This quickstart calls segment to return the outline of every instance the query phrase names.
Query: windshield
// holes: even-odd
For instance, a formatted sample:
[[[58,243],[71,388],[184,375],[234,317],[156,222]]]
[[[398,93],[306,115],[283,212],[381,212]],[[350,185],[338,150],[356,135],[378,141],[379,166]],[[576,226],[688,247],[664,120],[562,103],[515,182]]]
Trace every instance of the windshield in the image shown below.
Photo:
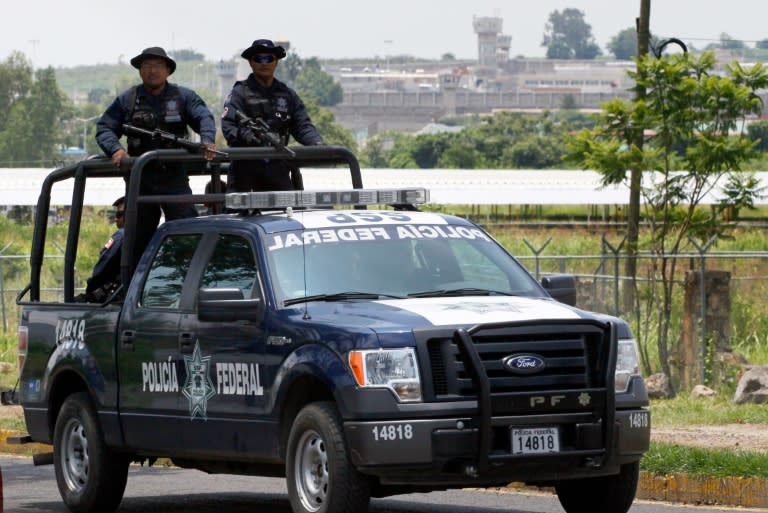
[[[455,295],[482,295],[493,294],[533,296],[544,295],[532,276],[479,228],[470,226],[436,225],[395,226],[377,225],[283,232],[267,235],[267,256],[279,304],[310,296],[338,295],[332,298],[312,298],[313,300],[368,299],[358,293],[393,297]]]

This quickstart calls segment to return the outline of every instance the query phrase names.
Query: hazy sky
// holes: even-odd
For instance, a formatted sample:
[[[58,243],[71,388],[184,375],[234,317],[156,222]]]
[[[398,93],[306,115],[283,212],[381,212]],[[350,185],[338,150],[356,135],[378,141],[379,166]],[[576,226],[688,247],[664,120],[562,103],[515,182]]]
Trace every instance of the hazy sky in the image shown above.
[[[540,46],[545,25],[552,11],[572,7],[580,9],[602,49],[619,31],[632,26],[639,13],[640,0],[325,0],[274,0],[267,2],[236,0],[203,1],[135,0],[129,2],[81,0],[26,0],[10,2],[6,0],[0,37],[0,60],[5,60],[14,49],[25,53],[36,66],[68,67],[83,64],[112,63],[135,56],[145,47],[159,45],[167,48],[194,48],[210,60],[227,59],[249,46],[252,40],[262,37],[288,39],[301,57],[317,56],[322,58],[367,57],[405,54],[436,59],[448,51],[459,58],[476,58],[477,45],[472,26],[472,16],[500,16],[503,20],[503,32],[512,36],[511,55],[544,56],[545,49]],[[768,0],[651,0],[651,32],[661,37],[678,37],[701,48],[724,33],[747,42],[768,38]]]

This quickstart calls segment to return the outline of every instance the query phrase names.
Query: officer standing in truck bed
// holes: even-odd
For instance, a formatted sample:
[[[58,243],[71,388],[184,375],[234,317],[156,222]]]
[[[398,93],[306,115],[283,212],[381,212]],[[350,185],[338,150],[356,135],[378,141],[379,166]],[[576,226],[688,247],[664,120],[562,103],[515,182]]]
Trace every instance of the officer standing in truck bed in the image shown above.
[[[149,151],[170,146],[152,138],[128,137],[127,151],[120,143],[120,137],[124,135],[122,125],[127,123],[146,130],[161,129],[182,138],[186,137],[188,127],[199,133],[203,143],[210,149],[214,149],[216,129],[214,117],[202,99],[193,90],[167,82],[168,77],[176,70],[176,62],[161,47],[150,47],[129,61],[138,70],[143,84],[134,86],[119,95],[107,109],[97,123],[96,141],[105,154],[111,158],[114,165],[119,168],[123,158],[128,156],[135,157]],[[191,194],[188,177],[181,163],[171,163],[161,164],[154,162],[148,165],[142,175],[140,190],[141,195],[172,194]],[[137,261],[150,239],[160,219],[161,208],[166,220],[170,220],[196,216],[196,211],[191,204],[145,204],[139,210],[137,219],[136,242],[134,256]],[[212,159],[214,153],[207,152],[204,157]],[[130,177],[126,175],[126,186]]]
[[[302,101],[296,92],[274,77],[279,60],[287,56],[284,48],[267,39],[257,39],[240,55],[250,63],[252,72],[246,80],[236,82],[225,104],[222,119],[222,131],[230,147],[263,146],[269,145],[248,127],[238,123],[237,111],[252,119],[261,119],[268,125],[269,131],[279,137],[284,146],[290,136],[303,145],[323,145],[323,139],[313,124]],[[263,190],[289,190],[294,188],[291,178],[291,165],[283,160],[265,160],[245,161],[232,161],[228,176],[228,192],[242,192]]]

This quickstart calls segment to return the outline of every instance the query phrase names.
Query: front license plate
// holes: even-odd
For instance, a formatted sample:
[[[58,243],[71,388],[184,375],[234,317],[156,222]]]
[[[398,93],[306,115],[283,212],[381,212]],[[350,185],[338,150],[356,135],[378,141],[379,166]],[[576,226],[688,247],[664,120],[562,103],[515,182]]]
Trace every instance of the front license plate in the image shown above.
[[[548,453],[555,453],[559,452],[559,435],[557,427],[544,427],[540,428],[511,429],[512,454],[517,455],[524,455]]]

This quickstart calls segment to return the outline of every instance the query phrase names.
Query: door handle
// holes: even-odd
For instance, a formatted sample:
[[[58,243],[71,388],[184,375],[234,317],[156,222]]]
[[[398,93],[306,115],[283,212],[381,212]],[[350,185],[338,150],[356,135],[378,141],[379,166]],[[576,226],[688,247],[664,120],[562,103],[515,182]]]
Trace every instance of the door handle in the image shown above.
[[[191,354],[193,351],[193,334],[188,332],[181,332],[178,337],[178,344],[180,353],[185,354]]]
[[[134,347],[133,342],[134,342],[135,332],[131,330],[124,330],[121,335],[121,345],[124,351],[134,351]]]

